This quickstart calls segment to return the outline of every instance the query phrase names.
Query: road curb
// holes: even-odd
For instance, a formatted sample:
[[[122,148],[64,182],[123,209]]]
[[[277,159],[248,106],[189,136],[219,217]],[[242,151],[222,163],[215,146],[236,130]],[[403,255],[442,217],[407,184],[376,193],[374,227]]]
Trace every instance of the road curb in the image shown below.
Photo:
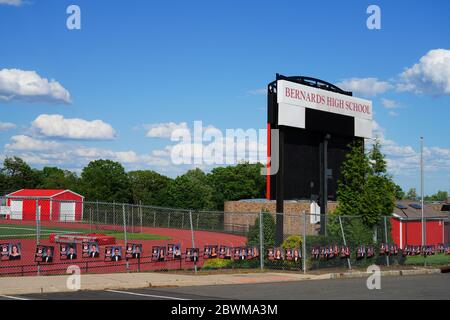
[[[437,274],[441,273],[441,269],[414,269],[410,270],[395,270],[381,271],[381,276],[403,276],[420,275],[433,274]],[[334,273],[328,273],[329,279],[335,279],[356,278],[364,278],[374,274],[370,272],[366,272],[356,271],[357,272]]]

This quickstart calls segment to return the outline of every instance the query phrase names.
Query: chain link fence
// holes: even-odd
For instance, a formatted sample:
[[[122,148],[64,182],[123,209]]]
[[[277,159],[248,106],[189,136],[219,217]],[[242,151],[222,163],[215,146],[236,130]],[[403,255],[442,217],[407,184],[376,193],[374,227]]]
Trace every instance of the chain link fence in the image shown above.
[[[369,227],[361,217],[311,214],[305,212],[283,214],[283,243],[275,243],[275,234],[277,214],[267,213],[242,213],[207,211],[197,211],[130,204],[70,200],[64,199],[22,197],[0,198],[0,276],[65,274],[68,265],[77,265],[84,273],[96,273],[152,271],[234,269],[283,270],[302,272],[333,269],[346,270],[365,267],[372,264],[388,266],[397,265],[425,265],[435,259],[440,263],[450,263],[450,251],[448,243],[435,243],[431,246],[422,247],[420,243],[403,243],[401,248],[392,237],[391,217],[384,217],[377,223]],[[323,235],[320,228],[321,223],[325,223]]]

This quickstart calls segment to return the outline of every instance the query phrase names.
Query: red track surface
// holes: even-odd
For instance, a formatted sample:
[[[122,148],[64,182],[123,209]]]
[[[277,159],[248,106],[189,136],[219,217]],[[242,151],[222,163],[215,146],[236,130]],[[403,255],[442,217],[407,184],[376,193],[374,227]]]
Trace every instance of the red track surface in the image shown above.
[[[169,243],[177,243],[181,244],[183,253],[187,247],[192,247],[191,231],[182,229],[160,228],[143,227],[142,232],[152,234],[170,237],[170,240],[131,240],[128,242],[137,243],[142,243],[143,247],[143,257],[140,262],[139,271],[145,271],[154,270],[187,269],[193,268],[194,264],[191,262],[179,261],[151,262],[150,256],[152,246],[159,245],[165,246]],[[41,240],[41,245],[51,245],[55,246],[55,258],[53,264],[40,264],[41,274],[45,275],[50,274],[65,274],[68,265],[79,265],[81,272],[98,273],[126,272],[126,262],[124,261],[117,263],[103,261],[103,247],[100,248],[101,254],[99,259],[81,258],[81,245],[77,245],[79,259],[68,262],[64,260],[59,260],[59,245],[50,243],[47,236]],[[26,239],[0,238],[0,243],[16,242],[20,242],[22,247],[22,259],[19,261],[0,261],[0,276],[31,275],[37,275],[37,263],[34,262],[34,256],[36,245],[36,239]],[[201,231],[195,231],[195,245],[202,252],[204,245],[215,245],[238,246],[246,245],[246,237],[217,232]],[[50,221],[42,222],[42,227],[48,228],[57,227],[73,228],[78,229],[86,229],[87,234],[89,231],[89,225],[82,223],[63,223]],[[101,230],[115,230],[119,232],[123,230],[119,226],[105,225],[92,225],[92,232],[101,233]],[[10,221],[0,221],[0,224],[14,224],[35,226],[34,221]],[[138,260],[130,260],[129,271],[138,271]],[[124,248],[125,244],[123,240],[115,242]],[[200,256],[199,266],[203,265],[203,260]],[[140,231],[140,227],[135,227],[135,232]],[[133,232],[130,227],[129,232]]]

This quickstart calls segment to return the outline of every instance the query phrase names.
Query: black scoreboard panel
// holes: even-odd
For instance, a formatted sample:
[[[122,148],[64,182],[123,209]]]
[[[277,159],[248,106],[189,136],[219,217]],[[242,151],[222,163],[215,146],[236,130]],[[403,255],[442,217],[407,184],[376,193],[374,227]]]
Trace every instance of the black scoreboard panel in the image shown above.
[[[312,195],[319,195],[320,181],[320,143],[322,142],[324,134],[320,132],[313,132],[302,129],[291,128],[287,127],[280,127],[279,129],[284,131],[284,153],[283,157],[284,165],[284,199],[289,200],[310,199]],[[353,140],[358,138],[333,134],[329,140],[328,145],[328,169],[331,169],[331,176],[328,181],[328,200],[336,200],[336,190],[338,181],[340,178],[340,168],[345,159],[347,153],[349,149],[348,146]],[[272,201],[276,199],[276,175],[271,176],[270,193]]]
[[[305,111],[305,126],[308,131],[313,132],[319,132],[354,137],[354,130],[355,126],[353,117],[338,114],[334,113],[326,112],[321,111],[307,108]]]
[[[354,136],[354,120],[352,117],[319,111],[311,109],[306,109],[305,120],[305,125],[307,129],[303,129],[283,126],[279,126],[278,129],[283,132],[284,141],[280,141],[280,150],[284,150],[282,158],[284,171],[283,188],[284,199],[288,200],[311,199],[312,194],[318,196],[320,193],[320,144],[323,142],[325,134],[329,134],[327,160],[331,175],[328,181],[328,200],[336,201],[336,190],[338,182],[340,178],[340,168],[345,159],[349,144],[358,139],[363,139]],[[270,176],[270,197],[272,200],[276,199],[276,175]]]

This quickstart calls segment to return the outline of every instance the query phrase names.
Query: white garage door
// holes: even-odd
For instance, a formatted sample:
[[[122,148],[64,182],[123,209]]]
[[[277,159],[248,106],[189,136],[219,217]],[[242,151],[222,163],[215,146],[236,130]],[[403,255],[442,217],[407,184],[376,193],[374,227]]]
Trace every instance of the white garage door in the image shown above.
[[[61,202],[60,205],[60,221],[75,221],[75,202]]]
[[[11,214],[10,219],[18,220],[22,220],[23,214],[23,201],[21,200],[11,200],[10,205],[11,210]]]

